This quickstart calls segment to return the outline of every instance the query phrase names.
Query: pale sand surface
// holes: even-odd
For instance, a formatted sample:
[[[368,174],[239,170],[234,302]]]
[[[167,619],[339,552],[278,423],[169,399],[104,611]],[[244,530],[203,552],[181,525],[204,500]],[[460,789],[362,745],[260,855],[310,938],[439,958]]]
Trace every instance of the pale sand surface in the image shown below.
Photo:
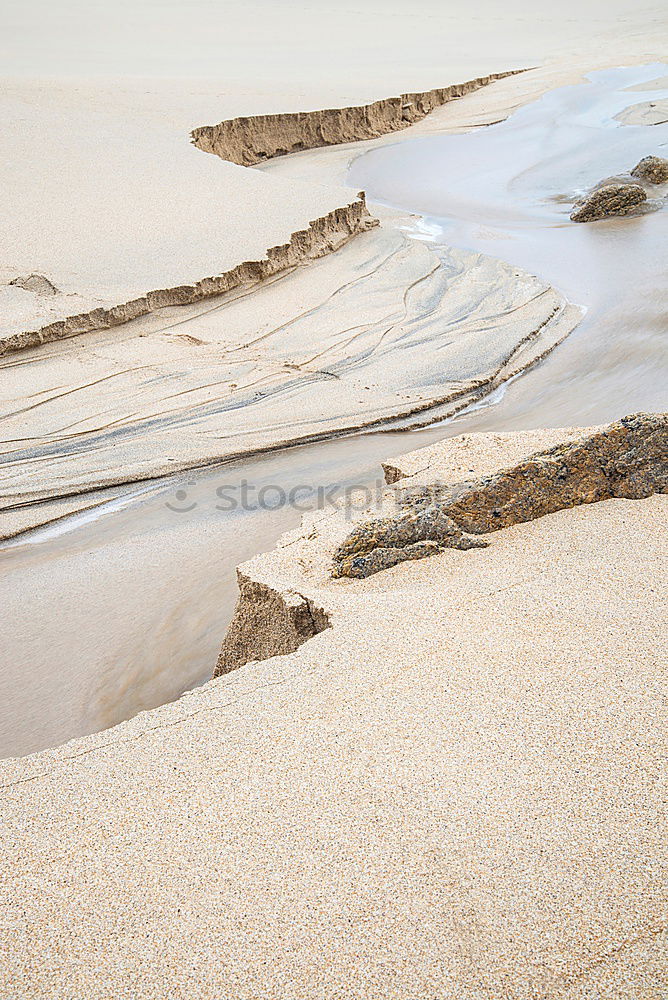
[[[290,3],[191,5],[166,9],[120,3],[111,10],[74,2],[54,6],[42,0],[26,13],[14,8],[0,43],[6,75],[2,90],[4,145],[0,190],[7,224],[0,243],[0,271],[3,330],[31,329],[53,316],[86,311],[93,305],[117,305],[145,293],[207,278],[246,260],[259,260],[269,247],[285,242],[291,233],[346,201],[344,193],[275,184],[190,148],[187,135],[194,126],[240,115],[347,105],[458,82],[490,73],[551,61],[553,75],[587,55],[593,63],[646,59],[660,49],[664,30],[658,7],[639,12],[626,0],[605,4],[595,0],[530,11],[518,0],[502,9],[486,0],[463,17],[458,4],[420,0],[407,18],[404,4],[362,5],[340,12],[318,2],[297,9]],[[64,294],[47,300],[6,284],[34,272],[45,275]]]
[[[401,136],[434,129],[455,131],[498,119],[554,84],[576,79],[593,66],[653,58],[665,30],[657,8],[639,13],[623,2],[527,13],[524,4],[505,6],[503,16],[488,2],[464,19],[454,5],[420,3],[409,20],[400,5],[335,12],[316,4],[299,10],[299,34],[278,46],[297,13],[289,4],[262,8],[262,28],[258,29],[258,6],[175,9],[153,22],[146,8],[134,10],[132,39],[113,45],[126,8],[104,13],[68,3],[69,28],[53,26],[51,9],[40,5],[28,35],[20,12],[14,12],[6,38],[8,78],[2,94],[8,146],[0,189],[10,224],[0,246],[0,325],[7,336],[62,316],[130,301],[149,291],[189,284],[263,257],[267,251],[356,194],[342,187],[351,146],[275,161],[260,171],[241,168],[193,148],[186,140],[191,127],[235,115],[354,103],[541,62],[543,66],[450,104]],[[545,286],[500,265],[453,262],[464,273],[454,310],[441,314],[430,305],[448,270],[423,247],[397,244],[397,234],[377,231],[298,276],[287,274],[255,296],[240,288],[235,306],[170,307],[134,324],[77,338],[63,348],[24,354],[3,364],[3,421],[7,465],[3,471],[4,536],[60,516],[63,496],[355,428],[458,395],[458,406],[471,384],[502,376],[500,364],[560,301],[547,291],[540,301],[530,295]],[[445,344],[451,371],[447,386],[413,361],[402,381],[405,358],[394,348],[403,322],[432,324],[431,346],[439,325],[449,332],[456,309],[475,313],[490,336]],[[534,356],[539,357],[571,329],[578,315],[571,311],[546,326]],[[45,297],[7,283],[33,273],[44,274],[61,293]],[[160,56],[149,58],[140,41],[148,27],[160,37]],[[54,31],[64,38],[56,60],[47,40]],[[520,308],[515,330],[498,310]],[[361,295],[360,270],[368,265],[374,273]],[[176,324],[203,313],[185,336]],[[38,60],[43,79],[28,73],[29,59]],[[186,47],[192,29],[199,39],[196,54]],[[371,349],[371,364],[360,370],[359,360]],[[289,55],[298,47],[299,74]],[[340,288],[347,298],[342,326]],[[415,360],[420,338],[412,333]],[[312,69],[306,93],[301,82]]]
[[[187,112],[172,106],[173,95],[150,88],[145,92],[131,83],[108,87],[63,81],[47,83],[18,80],[3,84],[2,111],[7,154],[3,157],[0,209],[4,222],[0,254],[0,338],[39,329],[50,322],[101,307],[124,305],[149,292],[187,285],[229,271],[241,262],[263,260],[269,248],[287,243],[294,232],[308,228],[309,223],[352,201],[353,191],[294,185],[258,174],[201,152],[188,142],[196,104]],[[34,273],[45,276],[61,293],[44,297],[8,282]]]
[[[668,122],[668,100],[664,98],[656,101],[652,101],[642,102],[628,109],[617,116],[617,120],[622,124],[627,125],[643,125],[650,126],[662,124]]]
[[[172,307],[114,330],[87,334],[70,341],[42,347],[5,359],[0,394],[6,443],[0,446],[3,476],[0,507],[10,515],[3,534],[13,531],[17,508],[37,501],[40,506],[25,508],[25,517],[42,521],[52,514],[51,500],[71,494],[162,474],[284,444],[374,425],[413,413],[419,421],[455,411],[550,349],[568,334],[582,315],[544,282],[492,258],[459,250],[440,254],[402,234],[392,218],[381,231],[360,235],[342,250],[255,291],[189,307]]]
[[[4,996],[71,996],[191,997],[448,997],[661,998],[668,987],[663,929],[666,915],[665,797],[660,776],[665,745],[665,700],[666,497],[588,505],[495,533],[487,550],[449,551],[359,582],[330,580],[327,567],[333,543],[349,527],[339,515],[316,519],[243,567],[245,573],[279,591],[297,590],[328,611],[333,625],[292,654],[246,666],[167,705],[107,731],[28,758],[2,763],[4,856],[9,863],[3,919],[11,938],[2,967]],[[549,434],[457,438],[427,453],[432,476],[484,470],[555,441]]]
[[[564,512],[496,534],[489,550],[446,553],[357,584],[327,579],[327,554],[338,525],[323,521],[252,563],[252,572],[312,596],[329,609],[334,626],[290,655],[249,666],[106,732],[1,767],[4,853],[1,997],[261,997],[465,997],[662,998],[668,989],[665,953],[665,799],[660,782],[663,740],[666,497],[614,502]],[[267,170],[247,174],[186,146],[189,128],[233,115],[359,102],[518,66],[549,62],[530,83],[534,93],[594,66],[661,57],[665,28],[657,5],[640,11],[627,2],[566,3],[540,11],[486,1],[472,11],[450,4],[392,4],[334,9],[319,5],[176,6],[166,19],[147,5],[71,6],[69,17],[45,2],[12,11],[0,40],[8,73],[22,75],[2,113],[15,121],[23,170],[10,154],[11,218],[24,227],[7,238],[2,274],[60,268],[71,294],[96,296],[207,263],[203,277],[251,244],[263,252],[294,224],[346,192],[285,182]],[[524,97],[511,87],[492,108],[473,95],[480,125]],[[26,78],[25,57],[44,74],[77,73],[78,79],[45,84]],[[465,464],[440,452],[441,470]],[[119,83],[122,72],[154,76]],[[56,198],[53,220],[40,208]]]
[[[511,432],[460,435],[454,438],[448,438],[401,455],[392,461],[383,463],[387,481],[393,483],[410,476],[412,482],[433,482],[436,478],[446,482],[461,482],[490,475],[498,469],[515,465],[537,451],[553,447],[561,442],[579,437],[581,433],[578,429],[555,428],[524,431],[520,434]]]
[[[356,429],[443,403],[440,418],[544,354],[570,332],[580,315],[544,282],[488,258],[456,251],[440,255],[401,234],[402,217],[380,210],[383,228],[357,237],[352,244],[316,264],[193,306],[157,308],[154,316],[3,359],[2,411],[4,427],[2,498],[4,537],[62,516],[64,497],[260,450]],[[175,155],[153,157],[151,170],[160,171],[169,163],[168,177],[187,177],[192,164],[213,172],[226,191],[215,212],[231,204],[232,216],[217,217],[215,240],[218,267],[208,263],[212,248],[203,231],[211,224],[211,195],[204,215],[193,204],[202,186],[189,179],[185,204],[167,198],[155,175],[149,185],[138,164],[146,122],[141,103],[130,118],[134,136],[131,162],[118,165],[128,137],[119,138],[104,169],[115,184],[116,197],[103,196],[109,218],[102,244],[96,226],[84,224],[85,240],[49,238],[43,246],[65,246],[55,271],[19,255],[23,227],[15,227],[13,260],[22,260],[21,273],[43,272],[64,292],[80,255],[89,265],[89,291],[96,285],[100,254],[106,254],[98,305],[130,300],[147,287],[170,287],[263,255],[261,240],[286,240],[305,209],[308,219],[351,200],[356,193],[342,188],[341,156],[351,158],[348,146],[334,159],[308,161],[308,182],[303,184],[304,161],[297,157],[296,178],[248,170],[185,146]],[[51,197],[58,209],[45,215],[39,199],[15,198],[30,216],[34,241],[43,239],[38,219],[55,226],[82,224],[81,211],[71,212],[71,177],[45,159],[39,168],[58,188]],[[143,215],[142,238],[151,240],[151,253],[142,241],[120,261],[121,277],[111,261],[129,229],[127,217],[117,210],[121,188],[125,208],[133,204],[126,190],[150,190],[155,226]],[[67,295],[44,296],[7,284],[1,291],[31,320],[68,312]],[[78,164],[76,129],[64,144],[57,141],[62,84],[48,95],[50,149]],[[88,109],[104,107],[109,94],[95,86],[69,96],[68,114],[79,122],[82,100]],[[178,141],[159,115],[151,128],[153,154],[162,140]],[[124,128],[130,98],[124,88],[116,128]],[[229,170],[245,190],[230,203]],[[16,162],[16,181],[31,183],[23,164],[27,153]],[[6,334],[15,331],[16,313],[5,313]],[[39,123],[22,138],[27,147],[44,124]],[[103,189],[82,204],[93,211]],[[190,227],[185,237],[171,206]],[[95,304],[90,297],[76,301],[78,310]],[[141,276],[132,273],[139,260],[147,261]],[[109,129],[106,110],[95,127]],[[536,335],[536,343],[521,351],[523,341]],[[78,171],[94,175],[84,158]],[[329,188],[316,183],[333,178]]]

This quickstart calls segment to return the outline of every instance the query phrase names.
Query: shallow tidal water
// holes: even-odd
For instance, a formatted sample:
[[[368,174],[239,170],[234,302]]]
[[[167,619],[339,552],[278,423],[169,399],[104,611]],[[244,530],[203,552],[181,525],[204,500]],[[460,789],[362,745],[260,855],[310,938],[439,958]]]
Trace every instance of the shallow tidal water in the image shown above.
[[[415,237],[494,255],[547,279],[573,302],[585,306],[588,314],[568,339],[537,368],[511,386],[489,419],[497,429],[597,423],[637,410],[665,410],[668,403],[668,208],[634,218],[607,220],[592,224],[572,224],[568,218],[573,202],[597,182],[629,170],[645,155],[668,156],[668,125],[622,126],[615,117],[629,106],[667,97],[665,63],[593,72],[585,83],[552,91],[513,114],[508,120],[467,134],[425,136],[373,149],[356,157],[349,174],[350,185],[366,189],[368,198],[417,214]],[[668,184],[657,188],[657,197],[668,195]]]
[[[126,499],[38,530],[2,547],[0,597],[8,626],[0,637],[0,756],[25,754],[110,725],[169,700],[210,677],[236,598],[235,565],[273,545],[282,532],[298,524],[304,510],[330,503],[332,489],[370,488],[359,502],[368,500],[382,479],[379,461],[462,432],[600,423],[633,411],[668,409],[668,209],[637,218],[577,226],[567,220],[572,199],[601,178],[630,168],[643,154],[667,155],[668,126],[622,127],[614,118],[624,107],[663,95],[659,90],[638,86],[666,75],[665,65],[598,72],[586,83],[552,92],[501,123],[469,134],[408,139],[361,154],[352,165],[350,183],[366,189],[369,201],[382,201],[417,214],[412,237],[472,249],[503,258],[545,278],[589,311],[581,324],[544,362],[451,421],[422,430],[358,435],[188,474],[130,490]]]

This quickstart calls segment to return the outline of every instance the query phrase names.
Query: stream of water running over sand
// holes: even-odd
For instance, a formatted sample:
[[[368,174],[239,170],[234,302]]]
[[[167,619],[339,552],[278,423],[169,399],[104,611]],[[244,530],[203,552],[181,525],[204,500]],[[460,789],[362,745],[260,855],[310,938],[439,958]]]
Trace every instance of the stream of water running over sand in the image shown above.
[[[604,422],[635,410],[667,409],[668,377],[666,274],[668,212],[589,226],[570,225],[567,211],[574,196],[597,180],[630,167],[648,152],[666,155],[667,126],[621,126],[613,117],[629,105],[666,96],[650,82],[667,74],[664,66],[598,72],[587,84],[555,91],[515,114],[508,122],[464,135],[436,135],[385,145],[356,158],[350,181],[367,189],[368,197],[419,213],[412,236],[494,254],[546,278],[589,311],[580,326],[545,362],[451,422],[423,430],[359,435],[194,473],[133,491],[126,503],[63,521],[5,547],[0,596],[10,627],[0,639],[0,755],[24,754],[102,728],[173,698],[210,676],[236,597],[235,566],[274,543],[279,534],[298,523],[302,512],[288,505],[270,511],[283,489],[373,484],[381,478],[380,461],[448,436],[465,432]],[[255,488],[244,507],[229,510],[231,496],[239,502],[243,480]]]

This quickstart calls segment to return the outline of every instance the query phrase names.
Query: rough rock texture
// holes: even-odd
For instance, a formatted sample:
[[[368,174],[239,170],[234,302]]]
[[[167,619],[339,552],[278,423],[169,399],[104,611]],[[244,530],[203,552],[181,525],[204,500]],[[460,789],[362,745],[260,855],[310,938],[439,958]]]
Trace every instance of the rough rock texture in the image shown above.
[[[668,159],[652,155],[643,158],[639,162],[631,171],[631,175],[649,183],[656,184],[668,183]]]
[[[443,104],[487,85],[492,82],[525,71],[515,70],[474,79],[461,84],[380,100],[367,105],[303,112],[242,117],[224,121],[217,125],[197,127],[191,134],[193,143],[199,148],[241,165],[252,165],[267,159],[307,149],[374,138],[409,127]]]
[[[640,185],[632,183],[605,184],[596,188],[582,200],[576,204],[570,217],[573,222],[591,222],[615,216],[623,216],[634,212],[648,199],[645,191]]]
[[[161,307],[188,304],[213,296],[224,294],[243,285],[252,285],[287,268],[325,255],[339,248],[353,236],[379,224],[369,213],[361,191],[358,196],[348,204],[334,210],[311,222],[307,228],[293,233],[289,242],[269,249],[265,257],[259,260],[243,262],[230,270],[189,284],[149,291],[145,295],[109,308],[96,308],[88,312],[67,317],[32,331],[25,331],[0,339],[0,355],[96,330],[110,328],[148,314]]]
[[[481,542],[465,533],[483,534],[579,505],[615,498],[640,499],[668,491],[668,414],[628,416],[583,439],[557,446],[539,453],[516,465],[475,481],[452,485],[437,484],[408,491],[401,499],[403,509],[396,516],[363,523],[355,528],[334,554],[333,576],[365,577],[406,559],[421,558],[445,547],[469,548]]]
[[[452,519],[437,505],[428,505],[422,509],[409,507],[394,518],[388,517],[362,523],[356,527],[335,554],[333,575],[363,578],[406,560],[423,558],[447,548],[467,549],[475,547],[485,547],[487,543],[464,533]]]
[[[238,572],[238,581],[240,594],[233,618],[229,626],[213,675],[217,677],[249,662],[293,652],[304,642],[329,627],[330,623],[326,613],[300,594],[293,591],[279,592]]]

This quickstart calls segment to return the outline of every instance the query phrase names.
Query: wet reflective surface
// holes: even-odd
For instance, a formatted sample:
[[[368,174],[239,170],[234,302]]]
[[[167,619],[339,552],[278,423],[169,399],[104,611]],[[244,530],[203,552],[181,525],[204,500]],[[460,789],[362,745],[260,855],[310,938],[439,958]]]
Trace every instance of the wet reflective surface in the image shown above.
[[[369,197],[423,215],[416,223],[416,236],[494,255],[546,278],[572,301],[587,307],[588,315],[575,332],[536,370],[515,383],[480,429],[530,427],[602,422],[638,409],[663,410],[668,402],[668,209],[634,218],[575,225],[568,220],[573,201],[604,178],[630,170],[645,154],[668,155],[668,125],[634,126],[620,124],[615,117],[631,105],[665,97],[665,64],[595,72],[587,83],[553,91],[501,123],[469,134],[427,136],[375,149],[357,158],[350,171],[350,183],[365,188]],[[656,187],[656,199],[668,194],[667,185]]]
[[[282,532],[298,524],[304,509],[328,501],[317,486],[373,485],[382,477],[379,461],[460,432],[599,423],[639,409],[665,410],[668,402],[667,289],[668,210],[632,219],[577,226],[567,220],[572,199],[601,178],[631,167],[644,154],[666,155],[667,126],[633,127],[614,121],[619,110],[649,98],[639,85],[665,75],[665,67],[642,67],[595,74],[590,83],[557,91],[518,112],[508,122],[466,135],[425,137],[379,148],[355,160],[350,182],[366,188],[368,196],[425,215],[415,223],[414,237],[494,254],[549,280],[571,299],[589,308],[584,322],[543,363],[454,420],[422,431],[387,432],[341,439],[151,484],[132,493],[126,505],[116,503],[40,530],[2,548],[0,594],[6,625],[0,638],[0,756],[27,753],[109,725],[171,699],[210,676],[236,597],[235,565],[272,545]]]

